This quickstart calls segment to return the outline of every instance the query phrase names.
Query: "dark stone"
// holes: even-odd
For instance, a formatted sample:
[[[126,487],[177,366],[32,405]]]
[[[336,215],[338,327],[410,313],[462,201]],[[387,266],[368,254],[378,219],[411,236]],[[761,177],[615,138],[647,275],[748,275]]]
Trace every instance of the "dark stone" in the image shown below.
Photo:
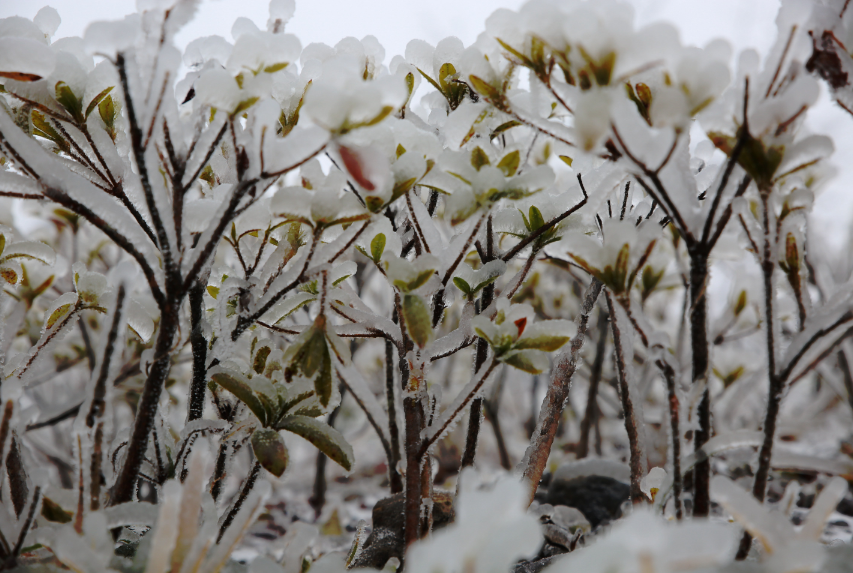
[[[390,558],[395,557],[402,561],[405,550],[405,493],[400,493],[378,501],[372,512],[372,530],[365,541],[360,553],[350,566],[354,568],[367,567],[377,569],[382,569]],[[437,530],[451,523],[454,519],[453,498],[450,493],[440,492],[433,492],[433,529]]]
[[[853,498],[844,498],[838,505],[836,511],[842,514],[849,516],[853,516]]]
[[[797,507],[807,508],[811,508],[814,503],[815,498],[815,494],[807,494],[800,491],[797,503]]]
[[[553,505],[564,505],[578,509],[583,513],[593,529],[621,517],[621,505],[630,498],[630,487],[626,484],[611,477],[591,475],[565,480],[555,479],[551,484],[548,491],[547,502]]]
[[[516,565],[513,570],[513,573],[538,573],[553,562],[556,556],[552,556],[534,561],[523,562]]]

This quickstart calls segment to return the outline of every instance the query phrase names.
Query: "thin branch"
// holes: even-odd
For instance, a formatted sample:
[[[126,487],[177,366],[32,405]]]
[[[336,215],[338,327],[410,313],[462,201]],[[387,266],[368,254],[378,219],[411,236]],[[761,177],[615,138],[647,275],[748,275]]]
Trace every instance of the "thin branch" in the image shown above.
[[[546,223],[527,237],[521,241],[505,254],[501,258],[504,262],[508,262],[526,247],[562,221],[586,205],[589,198],[585,196],[581,201],[566,211]]]
[[[155,273],[142,253],[136,249],[135,244],[121,234],[85,205],[68,196],[56,189],[46,186],[43,191],[46,197],[78,214],[95,226],[135,260],[140,266],[148,282],[153,297],[162,310],[165,303],[165,296],[158,283]]]
[[[627,368],[622,340],[622,335],[620,331],[612,298],[608,290],[604,290],[609,313],[611,317],[611,329],[614,341],[614,351],[617,375],[619,386],[625,426],[629,441],[630,459],[630,496],[633,504],[638,504],[646,499],[641,487],[641,481],[645,473],[644,468],[644,463],[637,420],[629,385]]]
[[[718,241],[731,217],[733,210],[733,201],[730,201],[718,220],[716,229],[712,237],[706,241],[703,241],[709,254]],[[745,175],[741,181],[732,199],[742,197],[752,181],[752,179],[749,175]]]
[[[477,394],[488,379],[494,369],[498,366],[499,362],[493,356],[492,360],[479,377],[469,392],[449,415],[444,415],[445,419],[435,430],[431,430],[429,437],[423,441],[420,451],[422,456],[426,454],[430,447],[436,443],[447,429],[453,422],[468,406],[471,401]]]

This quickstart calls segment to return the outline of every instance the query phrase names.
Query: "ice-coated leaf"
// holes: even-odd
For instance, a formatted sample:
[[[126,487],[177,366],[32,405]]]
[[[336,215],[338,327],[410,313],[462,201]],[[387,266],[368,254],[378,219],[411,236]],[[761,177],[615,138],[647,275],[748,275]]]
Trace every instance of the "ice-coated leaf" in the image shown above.
[[[19,81],[36,81],[51,74],[54,70],[56,63],[56,57],[53,51],[44,43],[29,38],[17,37],[0,37],[0,76]]]
[[[548,352],[552,352],[558,349],[571,339],[576,330],[576,326],[573,322],[562,320],[549,320],[535,323],[526,327],[523,334],[512,348],[517,349],[534,349]]]
[[[131,298],[127,303],[127,324],[130,329],[145,342],[149,341],[154,332],[155,325],[154,321],[145,309],[135,300]]]
[[[15,259],[21,259],[36,260],[48,265],[54,265],[57,256],[51,247],[43,243],[36,241],[22,241],[9,244],[4,250],[0,250],[0,261]]]
[[[279,428],[296,434],[304,438],[334,461],[348,471],[352,470],[353,452],[351,445],[347,443],[341,434],[329,425],[315,419],[303,416],[288,416],[281,421]]]
[[[460,277],[456,276],[452,280],[455,286],[461,290],[466,296],[470,296],[472,292],[471,286],[464,279]]]
[[[300,373],[306,377],[314,380],[315,391],[321,403],[324,407],[328,405],[334,389],[332,378],[332,367],[330,350],[329,346],[326,319],[324,315],[320,313],[315,320],[314,324],[301,333],[288,348],[282,359],[287,365],[285,369],[285,378],[289,379],[295,374]]]
[[[261,401],[252,389],[248,382],[243,380],[239,375],[221,370],[210,375],[212,383],[218,384],[233,394],[249,408],[257,417],[264,426],[269,422],[268,413],[266,409]]]
[[[46,318],[45,323],[45,328],[49,330],[74,307],[78,300],[77,294],[68,292],[62,295],[53,301],[53,302],[48,308],[45,314]]]
[[[738,521],[757,539],[761,542],[767,551],[772,552],[780,550],[793,540],[794,535],[793,530],[789,524],[768,512],[753,496],[729,479],[718,474],[711,480],[711,497],[727,511]]]
[[[428,308],[422,297],[412,294],[406,293],[403,298],[402,307],[402,312],[405,322],[407,330],[412,339],[420,348],[424,348],[433,339],[434,335],[432,328],[430,313]]]
[[[503,157],[497,165],[498,169],[502,171],[506,177],[511,177],[515,175],[518,170],[520,163],[520,154],[519,150],[514,150]]]
[[[522,351],[516,352],[501,358],[501,361],[520,370],[533,374],[539,374],[548,368],[549,364],[547,356],[536,350],[526,350]]]
[[[848,485],[845,479],[841,477],[834,477],[821,491],[811,508],[804,524],[799,533],[800,539],[808,539],[814,541],[819,541],[823,533],[826,522],[838,506],[839,502],[844,498],[848,490]]]
[[[100,105],[114,87],[113,85],[105,89],[93,98],[88,105],[84,117],[87,119],[94,109]],[[107,118],[103,120],[110,125],[107,121],[107,119],[111,119],[111,115],[115,115],[109,113],[108,107],[102,115],[102,120],[106,114]],[[111,97],[109,102],[112,102]],[[105,105],[112,105],[111,103]]]
[[[378,233],[370,243],[370,249],[371,257],[374,261],[378,263],[385,249],[386,241],[386,237],[384,233]]]
[[[281,477],[288,465],[289,458],[287,449],[278,431],[266,428],[262,428],[254,430],[251,440],[253,450],[256,457],[261,466],[272,474],[277,477]]]

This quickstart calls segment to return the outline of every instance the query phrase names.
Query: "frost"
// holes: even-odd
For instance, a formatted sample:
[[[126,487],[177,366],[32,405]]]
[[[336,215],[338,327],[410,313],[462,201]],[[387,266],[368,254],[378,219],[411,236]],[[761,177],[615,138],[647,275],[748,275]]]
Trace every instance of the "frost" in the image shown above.
[[[18,37],[0,36],[0,75],[14,79],[23,79],[27,77],[31,80],[39,79],[53,73],[56,63],[56,57],[53,51],[43,43],[27,38]]]
[[[636,508],[632,513],[589,547],[582,548],[564,557],[558,557],[545,571],[552,573],[583,571],[591,573],[604,573],[614,571],[639,571],[645,568],[651,571],[692,571],[727,564],[732,560],[737,546],[738,530],[728,524],[699,521],[671,523],[643,508]]]
[[[529,556],[536,551],[541,543],[541,534],[537,519],[526,513],[526,494],[522,485],[509,476],[501,476],[493,486],[484,491],[474,490],[475,474],[469,470],[462,478],[463,487],[456,505],[456,519],[454,523],[435,533],[429,538],[410,547],[406,557],[407,562],[414,573],[440,572],[449,573],[467,570],[477,573],[506,570],[520,558]]]
[[[269,12],[270,16],[267,26],[269,32],[277,32],[281,30],[288,21],[292,18],[296,8],[294,0],[271,0],[269,6]]]
[[[61,23],[61,19],[58,12],[53,7],[45,6],[37,12],[33,19],[33,23],[48,37],[53,36]]]
[[[136,43],[138,30],[138,16],[128,16],[123,21],[101,22],[94,22],[87,27],[84,36],[86,51],[90,54],[102,54],[108,56],[113,56],[117,53],[125,50]]]

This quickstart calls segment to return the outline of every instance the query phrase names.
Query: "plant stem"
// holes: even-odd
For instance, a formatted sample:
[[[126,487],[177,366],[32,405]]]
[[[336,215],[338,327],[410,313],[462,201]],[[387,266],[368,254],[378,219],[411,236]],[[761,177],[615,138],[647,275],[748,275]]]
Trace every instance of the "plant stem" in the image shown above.
[[[710,398],[707,386],[709,363],[709,352],[706,285],[708,278],[708,255],[703,249],[695,249],[690,254],[690,317],[692,362],[692,384],[701,384],[705,386],[697,411],[698,427],[694,432],[694,448],[697,452],[711,438]],[[696,464],[693,469],[694,481],[694,503],[693,516],[704,517],[709,514],[710,504],[710,460],[706,458]]]
[[[322,451],[318,450],[316,459],[315,472],[315,478],[312,491],[312,496],[308,499],[309,503],[315,511],[315,517],[319,518],[321,512],[326,500],[325,496],[327,489],[326,473],[325,473],[328,457]],[[341,409],[340,403],[328,416],[327,423],[330,427],[333,427]],[[346,387],[341,384],[340,391],[342,404],[344,395],[346,391]]]
[[[385,342],[385,363],[386,385],[385,389],[389,424],[389,434],[392,457],[389,461],[389,474],[390,490],[392,494],[403,492],[403,487],[402,479],[397,466],[399,461],[400,449],[400,439],[396,413],[394,363],[393,353],[394,349],[393,344],[387,340]]]
[[[425,424],[424,411],[422,402],[416,395],[404,397],[404,407],[406,426],[406,463],[405,498],[405,542],[406,548],[419,538],[420,522],[420,514],[422,495],[422,457],[421,453],[423,441],[421,434]]]
[[[676,391],[676,384],[675,373],[670,365],[661,359],[657,364],[663,373],[667,388],[672,441],[673,485],[673,495],[676,517],[680,521],[683,516],[682,502],[683,478],[681,470],[680,447],[679,403]]]
[[[218,544],[231,524],[253,488],[261,469],[259,461],[254,461],[252,468],[243,485],[239,493],[237,498],[223,521],[218,534],[216,543]]]
[[[784,379],[778,375],[775,357],[775,330],[773,273],[776,265],[773,257],[773,253],[768,200],[769,192],[760,193],[762,201],[764,236],[761,265],[763,277],[764,295],[764,306],[769,385],[769,397],[764,423],[764,438],[759,453],[759,462],[753,486],[753,495],[759,502],[764,503],[777,421],[784,388]],[[737,557],[738,561],[746,558],[751,545],[751,536],[746,532],[742,538]]]
[[[206,390],[206,373],[207,341],[203,333],[202,324],[204,309],[204,303],[205,281],[195,280],[188,292],[191,318],[191,331],[190,338],[193,360],[193,374],[188,405],[187,418],[188,422],[202,418],[204,409]]]
[[[125,461],[114,487],[110,501],[111,506],[132,501],[135,487],[148,444],[149,437],[153,429],[161,393],[171,368],[171,353],[174,338],[177,332],[179,319],[179,305],[173,303],[165,305],[161,312],[160,328],[155,346],[155,359],[143,388]]]
[[[639,425],[634,408],[628,380],[627,365],[625,361],[625,351],[622,341],[622,335],[615,312],[616,310],[609,292],[605,290],[605,295],[611,319],[611,329],[614,341],[614,351],[618,381],[626,431],[628,436],[630,456],[630,492],[632,503],[637,504],[643,502],[646,498],[641,488],[641,481],[644,475],[644,462],[639,433]]]
[[[597,417],[598,412],[597,397],[599,384],[602,374],[606,348],[608,314],[600,310],[597,324],[598,338],[595,357],[591,369],[585,413],[580,426],[580,437],[577,450],[577,459],[584,459],[589,453],[589,441],[590,431]]]
[[[468,425],[465,448],[461,460],[460,470],[473,465],[477,446],[479,433],[482,422],[483,405],[484,401],[482,397],[477,397],[472,402],[469,413]],[[477,338],[474,371],[475,376],[480,370],[488,357],[488,343],[482,338]],[[493,220],[490,213],[487,220],[486,239],[486,247],[485,260],[480,261],[485,264],[494,259],[494,245]],[[492,304],[494,296],[494,283],[484,286],[480,301],[480,307],[481,311],[487,308]]]
[[[555,361],[549,385],[539,413],[537,424],[531,437],[524,459],[523,478],[528,487],[528,504],[532,502],[545,468],[568,395],[573,375],[576,371],[580,352],[584,342],[590,313],[602,289],[602,283],[593,278],[584,296],[581,311],[577,319],[577,333],[571,342],[570,349],[562,351]]]

